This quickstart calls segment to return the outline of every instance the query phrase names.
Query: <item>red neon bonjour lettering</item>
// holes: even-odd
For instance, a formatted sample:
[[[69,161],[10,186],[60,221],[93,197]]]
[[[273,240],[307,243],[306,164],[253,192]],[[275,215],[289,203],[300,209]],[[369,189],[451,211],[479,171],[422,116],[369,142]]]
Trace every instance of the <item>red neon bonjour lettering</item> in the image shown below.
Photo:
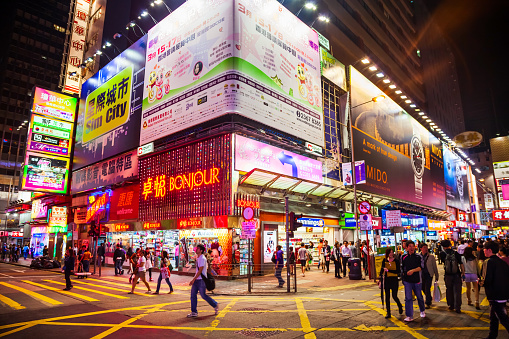
[[[260,202],[258,201],[251,201],[241,200],[237,200],[237,207],[250,207],[254,209],[259,209],[260,207]]]
[[[206,170],[200,170],[193,172],[179,175],[172,177],[167,177],[163,175],[147,178],[143,185],[142,195],[144,196],[144,200],[147,200],[148,196],[155,193],[155,197],[161,198],[165,196],[168,191],[187,189],[192,190],[196,187],[199,187],[203,185],[211,185],[219,182],[220,168],[214,167]],[[256,208],[259,208],[259,202],[257,206]]]

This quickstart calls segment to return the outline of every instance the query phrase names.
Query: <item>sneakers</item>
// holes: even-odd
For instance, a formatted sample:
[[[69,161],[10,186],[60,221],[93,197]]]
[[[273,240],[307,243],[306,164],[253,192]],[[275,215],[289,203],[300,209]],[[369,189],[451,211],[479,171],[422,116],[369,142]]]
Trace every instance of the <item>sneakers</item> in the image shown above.
[[[189,314],[188,313],[187,318],[191,318],[198,317],[198,313],[197,312],[193,312]]]
[[[403,320],[406,322],[412,322],[413,320],[413,318],[409,317],[407,317]]]
[[[215,308],[214,306],[215,315],[218,315],[219,311],[218,305],[217,304]]]
[[[424,312],[420,312],[420,316],[421,318],[425,318],[426,316],[425,312],[423,311]]]
[[[147,290],[149,291],[145,292],[145,294],[150,294],[153,292],[151,290]]]
[[[152,294],[158,295],[160,293],[157,291]]]

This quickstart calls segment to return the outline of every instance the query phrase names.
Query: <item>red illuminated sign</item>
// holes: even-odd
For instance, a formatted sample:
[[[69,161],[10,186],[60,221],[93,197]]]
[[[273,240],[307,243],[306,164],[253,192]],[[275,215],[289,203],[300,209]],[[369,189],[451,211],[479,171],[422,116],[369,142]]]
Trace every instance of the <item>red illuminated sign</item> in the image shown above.
[[[117,232],[127,231],[129,230],[131,225],[122,223],[118,224],[114,224],[114,231]]]
[[[239,200],[241,199],[237,200],[237,207],[250,207],[254,209],[259,209],[260,207],[260,203],[261,202],[257,201]]]
[[[138,219],[139,207],[139,185],[132,185],[130,186],[123,187],[114,190],[111,197],[110,212],[110,221],[123,220]]]
[[[146,222],[144,223],[143,224],[143,229],[148,230],[152,230],[159,229],[161,227],[161,223],[159,222]]]
[[[11,233],[11,237],[23,237],[23,232],[13,231],[11,232],[9,233]]]
[[[207,170],[202,170],[185,174],[169,177],[167,178],[165,174],[154,177],[156,178],[149,177],[143,184],[143,190],[142,195],[144,196],[144,200],[147,200],[148,196],[153,194],[156,197],[164,197],[168,191],[179,190],[187,188],[187,189],[192,190],[196,187],[200,187],[202,185],[210,185],[219,182],[218,176],[220,172],[219,168],[214,167]]]
[[[187,228],[198,227],[202,225],[202,221],[201,219],[195,220],[183,219],[178,221],[178,228]]]
[[[509,220],[509,210],[494,210],[492,211],[493,215],[493,220],[497,221],[500,220]]]
[[[105,194],[94,196],[89,196],[89,199],[95,199],[89,207],[88,206],[86,220],[87,223],[91,221],[98,211],[103,210],[105,209],[108,202],[109,193],[103,193]]]

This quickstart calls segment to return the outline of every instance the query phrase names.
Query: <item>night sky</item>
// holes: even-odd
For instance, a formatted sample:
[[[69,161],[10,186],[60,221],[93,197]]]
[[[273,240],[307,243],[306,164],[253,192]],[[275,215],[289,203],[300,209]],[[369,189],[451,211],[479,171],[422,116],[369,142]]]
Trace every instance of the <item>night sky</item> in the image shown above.
[[[463,108],[465,116],[466,129],[481,132],[486,140],[497,135],[509,135],[509,113],[507,109],[509,96],[509,89],[507,83],[509,79],[509,66],[507,60],[507,45],[509,41],[509,1],[505,0],[427,0],[426,2],[432,11],[435,19],[441,27],[449,41],[455,54],[461,89]]]

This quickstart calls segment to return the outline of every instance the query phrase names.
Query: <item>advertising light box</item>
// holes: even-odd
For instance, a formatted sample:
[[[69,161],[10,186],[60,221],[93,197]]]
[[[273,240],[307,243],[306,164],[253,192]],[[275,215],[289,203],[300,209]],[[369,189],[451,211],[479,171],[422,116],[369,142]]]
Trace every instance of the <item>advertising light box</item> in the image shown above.
[[[37,152],[42,152],[62,156],[69,156],[72,144],[73,124],[67,122],[46,117],[34,114],[32,114],[30,128],[27,138],[27,149]]]
[[[77,103],[78,99],[70,96],[36,87],[35,90],[33,99],[32,112],[43,115],[67,121],[74,122]]]
[[[379,194],[444,210],[446,209],[444,179],[444,164],[442,156],[442,146],[439,140],[421,125],[393,101],[389,98],[374,103],[373,98],[385,94],[355,68],[351,67],[352,135],[356,160],[365,160],[366,168],[366,183],[362,186],[363,191]]]
[[[302,22],[276,0],[219,1],[189,0],[149,31],[140,140],[141,145],[195,125],[229,113],[241,115],[318,145],[323,146],[323,125],[320,68],[320,58],[317,33]]]
[[[22,184],[22,190],[67,194],[68,185],[69,165],[70,159],[48,155],[44,155],[35,153],[27,152],[25,162]]]
[[[447,198],[447,205],[463,211],[468,211],[470,207],[469,200],[469,196],[467,172],[468,165],[459,157],[447,148],[448,147],[443,146],[444,170]]]
[[[76,132],[76,142],[74,153],[73,170],[75,171],[84,167],[138,147],[139,139],[141,112],[141,105],[145,67],[146,36],[144,36],[115,58],[83,84],[81,92],[80,107]]]

